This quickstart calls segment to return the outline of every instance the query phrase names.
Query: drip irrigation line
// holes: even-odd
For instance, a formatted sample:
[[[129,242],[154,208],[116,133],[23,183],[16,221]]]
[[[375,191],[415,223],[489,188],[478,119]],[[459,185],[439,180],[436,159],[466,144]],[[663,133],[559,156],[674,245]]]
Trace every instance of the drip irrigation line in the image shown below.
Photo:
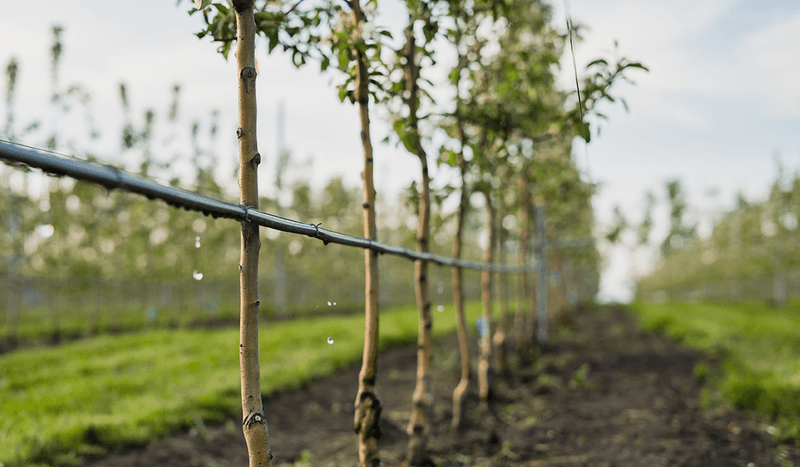
[[[536,271],[535,265],[510,265],[466,260],[415,251],[327,229],[318,224],[305,223],[244,206],[231,203],[175,187],[163,185],[146,178],[130,174],[108,165],[100,165],[44,150],[6,141],[0,139],[0,159],[12,166],[20,166],[40,169],[49,174],[57,176],[66,176],[100,185],[109,190],[117,189],[145,196],[149,199],[159,199],[172,206],[194,211],[217,218],[228,218],[243,222],[251,222],[263,227],[318,239],[325,244],[331,243],[372,250],[382,254],[389,254],[415,260],[427,261],[438,265],[505,273],[527,273]],[[548,242],[551,248],[557,247],[570,239],[557,242]],[[579,239],[582,245],[588,246],[587,240]]]

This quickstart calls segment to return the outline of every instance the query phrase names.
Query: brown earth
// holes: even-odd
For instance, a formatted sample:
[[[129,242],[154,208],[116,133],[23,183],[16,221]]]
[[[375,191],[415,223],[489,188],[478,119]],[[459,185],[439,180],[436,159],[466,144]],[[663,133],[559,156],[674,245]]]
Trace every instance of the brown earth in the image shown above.
[[[429,449],[432,459],[437,466],[775,466],[800,465],[800,447],[777,444],[767,432],[767,424],[748,415],[718,407],[703,409],[698,402],[703,384],[693,375],[695,364],[702,361],[714,368],[716,363],[661,336],[638,330],[634,320],[620,307],[585,308],[574,313],[572,326],[558,331],[533,365],[516,370],[508,379],[496,378],[491,408],[493,416],[479,410],[475,387],[467,403],[466,428],[458,433],[448,427],[452,410],[451,394],[458,377],[458,357],[454,336],[436,342],[433,356],[435,404]],[[352,415],[359,365],[352,365],[347,371],[315,382],[301,390],[265,399],[275,465],[351,466],[357,463],[356,439],[352,431]],[[236,416],[221,426],[197,426],[188,432],[155,442],[142,450],[112,453],[85,466],[246,466],[246,448]],[[405,425],[409,417],[415,374],[415,348],[386,350],[379,358],[378,390],[383,404],[381,451],[384,465],[400,465],[407,444]]]

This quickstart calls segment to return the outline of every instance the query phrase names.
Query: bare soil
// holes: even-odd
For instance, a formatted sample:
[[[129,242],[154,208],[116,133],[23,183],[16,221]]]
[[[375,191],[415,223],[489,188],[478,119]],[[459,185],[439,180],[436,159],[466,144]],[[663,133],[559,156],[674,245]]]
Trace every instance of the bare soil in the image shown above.
[[[698,402],[703,385],[692,371],[700,360],[714,369],[715,361],[656,334],[639,330],[633,318],[621,307],[582,308],[572,314],[571,325],[556,332],[533,364],[518,368],[508,377],[495,377],[490,412],[480,410],[473,383],[468,403],[464,430],[451,430],[452,392],[458,379],[459,363],[454,335],[436,342],[433,357],[435,399],[429,449],[433,463],[440,466],[772,466],[800,465],[800,448],[794,445],[779,445],[767,432],[767,423],[752,415],[729,410],[720,405],[704,409]],[[274,465],[352,466],[357,464],[356,438],[352,430],[354,400],[360,363],[339,374],[313,382],[305,388],[265,399]],[[242,466],[247,464],[246,446],[241,433],[239,417],[233,415],[221,426],[200,426],[137,450],[126,448],[87,462],[85,466]],[[401,464],[408,439],[404,429],[409,417],[416,369],[415,347],[391,349],[379,356],[378,390],[383,404],[381,450],[384,466]]]

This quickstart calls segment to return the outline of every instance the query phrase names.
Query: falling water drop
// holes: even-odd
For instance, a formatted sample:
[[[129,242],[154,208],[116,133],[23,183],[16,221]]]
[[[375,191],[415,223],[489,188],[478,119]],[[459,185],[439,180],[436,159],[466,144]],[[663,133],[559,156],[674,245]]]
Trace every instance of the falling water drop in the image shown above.
[[[201,246],[200,237],[196,235],[195,248],[200,248]]]
[[[331,306],[332,304],[329,300],[327,303],[328,306]]]
[[[437,311],[439,312],[443,312],[444,310],[444,306],[442,305],[438,305],[437,307]]]
[[[202,272],[199,270],[195,270],[192,275],[193,278],[198,281],[202,280],[204,276]]]
[[[336,306],[337,303],[335,302],[333,302],[333,306]]]
[[[327,342],[329,345],[334,343],[334,339],[332,337],[328,337],[327,340]]]

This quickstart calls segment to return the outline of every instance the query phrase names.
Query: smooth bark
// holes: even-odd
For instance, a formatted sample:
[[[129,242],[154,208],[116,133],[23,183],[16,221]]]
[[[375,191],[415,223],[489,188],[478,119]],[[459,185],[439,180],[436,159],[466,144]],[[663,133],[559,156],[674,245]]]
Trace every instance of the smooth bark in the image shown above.
[[[482,404],[487,407],[491,391],[491,376],[492,334],[491,335],[492,319],[493,295],[492,285],[493,281],[493,272],[485,269],[482,273],[482,299],[484,311],[483,315],[484,323],[484,333],[481,337],[481,353],[479,362],[478,375],[479,397]],[[495,217],[495,207],[490,193],[484,192],[487,216],[488,240],[484,255],[484,262],[493,263],[496,238]]]
[[[515,315],[516,337],[517,350],[522,363],[528,363],[532,358],[532,330],[533,318],[527,313],[528,307],[533,304],[530,273],[523,273],[519,286],[519,294],[521,298]],[[523,174],[519,184],[521,204],[520,217],[520,246],[519,259],[521,264],[527,264],[529,260],[530,216],[532,206],[531,195]]]
[[[272,454],[270,449],[267,422],[263,409],[260,386],[260,370],[258,348],[258,320],[259,312],[258,283],[258,262],[260,242],[258,225],[246,221],[241,223],[240,294],[240,350],[241,388],[243,415],[243,430],[248,449],[250,467],[271,465]],[[240,172],[239,179],[241,204],[249,208],[258,209],[258,194],[257,171],[261,159],[257,149],[256,120],[256,74],[254,53],[256,28],[252,1],[233,0],[237,23],[237,49],[236,53],[239,87],[238,96],[239,114],[237,135],[239,144]]]
[[[497,279],[497,300],[499,304],[500,319],[493,337],[494,350],[496,355],[496,371],[498,375],[503,375],[508,371],[506,347],[506,332],[508,324],[509,310],[506,293],[506,274],[498,274]],[[498,216],[497,235],[497,262],[501,264],[505,263],[505,252],[504,247],[506,238],[504,229],[502,223],[505,216],[505,204],[501,195],[497,209]]]
[[[546,342],[548,335],[548,309],[547,305],[549,269],[547,262],[546,239],[546,220],[545,207],[540,201],[535,208],[536,238],[537,283],[536,291],[537,340],[540,345]]]
[[[379,332],[378,256],[376,252],[368,249],[365,252],[365,295],[365,336],[363,352],[362,366],[359,376],[359,385],[355,403],[354,428],[358,441],[359,467],[377,467],[382,464],[379,458],[378,443],[380,436],[379,422],[382,409],[381,403],[375,388]],[[373,182],[373,150],[370,136],[368,74],[365,54],[359,45],[363,43],[360,24],[363,19],[359,0],[350,0],[354,33],[357,73],[355,83],[355,98],[359,108],[362,144],[364,156],[363,186],[364,234],[366,238],[377,240],[377,234],[375,204],[375,190]]]
[[[464,398],[469,388],[471,367],[464,306],[463,268],[453,268],[453,290],[454,304],[457,315],[457,334],[461,366],[461,373],[459,382],[453,391],[453,409],[452,426],[457,429],[461,427]],[[453,246],[453,257],[460,258],[462,249],[464,225],[469,202],[469,189],[467,185],[466,176],[468,168],[464,155],[464,148],[467,144],[464,119],[460,107],[462,103],[458,93],[462,73],[467,67],[467,57],[459,50],[457,66],[456,93],[457,104],[456,121],[456,129],[460,144],[457,159],[461,183],[461,190],[456,222],[456,233]],[[456,44],[461,44],[463,33],[457,21],[456,24]]]
[[[453,267],[453,292],[454,304],[457,314],[457,332],[461,365],[461,373],[460,380],[453,392],[453,410],[452,427],[460,428],[462,420],[463,402],[469,386],[470,370],[470,359],[464,309],[463,270],[457,267]],[[462,247],[464,225],[469,198],[469,194],[466,179],[467,165],[463,155],[463,148],[466,143],[463,121],[459,116],[457,124],[459,136],[461,140],[461,149],[457,155],[461,181],[461,190],[459,206],[456,221],[456,233],[453,248],[453,257],[460,258]]]
[[[429,434],[429,413],[432,402],[432,392],[430,386],[430,354],[432,319],[427,272],[428,266],[427,261],[415,260],[415,292],[419,316],[417,367],[417,381],[412,400],[413,404],[411,416],[407,429],[409,436],[407,462],[413,466],[428,464],[427,442]],[[417,236],[417,252],[429,252],[428,242],[430,230],[430,181],[426,154],[422,147],[419,134],[417,113],[419,104],[418,98],[419,94],[418,82],[419,70],[413,27],[413,16],[405,30],[406,44],[404,55],[406,59],[404,72],[407,88],[405,103],[409,110],[408,123],[408,134],[415,154],[421,163],[422,179],[419,196],[419,214]]]

